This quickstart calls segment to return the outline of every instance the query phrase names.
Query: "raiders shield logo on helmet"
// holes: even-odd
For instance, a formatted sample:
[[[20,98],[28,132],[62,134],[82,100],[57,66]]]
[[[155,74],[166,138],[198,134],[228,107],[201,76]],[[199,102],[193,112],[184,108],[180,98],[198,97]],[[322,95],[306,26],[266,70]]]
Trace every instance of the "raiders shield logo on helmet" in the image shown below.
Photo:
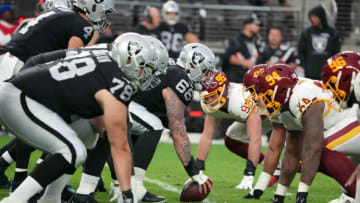
[[[131,40],[128,45],[128,52],[130,56],[137,55],[141,51],[143,47],[139,44],[136,42],[132,42]]]
[[[204,57],[201,53],[194,52],[193,56],[192,57],[192,63],[196,65],[198,65],[203,62],[205,58]]]

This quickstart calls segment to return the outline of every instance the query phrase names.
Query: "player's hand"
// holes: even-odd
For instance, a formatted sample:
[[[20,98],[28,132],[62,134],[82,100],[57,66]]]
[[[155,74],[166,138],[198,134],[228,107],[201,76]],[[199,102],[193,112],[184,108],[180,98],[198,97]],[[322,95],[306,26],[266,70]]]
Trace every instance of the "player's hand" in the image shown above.
[[[360,179],[360,164],[359,164],[348,180],[345,185],[346,186],[350,186],[354,181],[355,183],[355,181]]]
[[[237,189],[252,189],[253,182],[254,180],[254,176],[252,176],[244,175],[244,176],[240,184],[235,187]]]
[[[242,198],[247,199],[260,199],[261,195],[262,197],[263,191],[259,189],[252,189],[247,195]]]
[[[198,174],[191,177],[192,180],[198,183],[199,187],[199,192],[202,193],[207,193],[208,191],[211,192],[212,190],[212,188],[213,180],[209,177],[202,173],[204,172],[200,171]]]
[[[297,192],[296,199],[296,203],[306,203],[307,201],[307,197],[308,193],[306,192]]]
[[[122,195],[119,183],[117,180],[112,180],[110,186],[110,190],[109,192],[110,198],[109,202],[117,201],[119,198],[120,200]]]

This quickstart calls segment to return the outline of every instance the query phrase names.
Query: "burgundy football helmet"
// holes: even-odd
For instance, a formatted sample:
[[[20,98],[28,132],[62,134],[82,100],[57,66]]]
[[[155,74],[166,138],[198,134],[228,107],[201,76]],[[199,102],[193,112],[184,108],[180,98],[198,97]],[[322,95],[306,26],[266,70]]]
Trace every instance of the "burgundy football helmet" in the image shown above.
[[[247,100],[251,99],[255,101],[257,100],[255,92],[255,86],[256,80],[260,73],[269,67],[269,65],[265,64],[260,64],[255,66],[254,66],[248,70],[245,74],[243,78],[243,83],[245,87],[244,92],[243,90],[243,95],[245,95],[244,93],[248,90],[251,94],[247,97],[244,99]]]
[[[203,91],[200,95],[202,101],[205,106],[205,110],[209,113],[215,112],[225,105],[228,100],[228,93],[229,81],[225,73],[219,71],[212,75],[211,75],[210,79],[206,81],[205,85],[205,91]]]
[[[340,103],[340,106],[342,106],[343,102],[347,100],[353,90],[354,81],[356,76],[360,71],[360,54],[355,52],[348,51],[344,51],[337,54],[328,59],[326,63],[323,65],[322,74],[322,80],[325,88],[331,90],[335,99]]]
[[[297,84],[298,78],[296,74],[288,65],[282,64],[274,64],[263,71],[259,75],[256,80],[255,89],[259,102],[260,109],[266,116],[270,118],[274,117],[279,110],[287,103],[294,87]]]

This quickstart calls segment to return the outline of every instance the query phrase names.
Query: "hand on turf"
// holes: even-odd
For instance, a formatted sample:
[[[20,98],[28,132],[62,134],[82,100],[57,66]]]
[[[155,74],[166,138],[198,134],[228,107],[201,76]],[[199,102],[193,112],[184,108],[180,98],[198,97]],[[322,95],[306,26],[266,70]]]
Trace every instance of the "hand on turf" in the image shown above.
[[[254,176],[250,176],[244,175],[244,176],[240,184],[235,187],[237,189],[252,189],[253,182],[254,180]]]
[[[110,186],[110,190],[109,194],[110,196],[110,200],[109,200],[110,202],[117,201],[119,200],[117,199],[121,199],[122,195],[119,183],[117,180],[112,180]]]
[[[359,164],[348,180],[345,185],[346,186],[350,186],[354,181],[355,183],[355,181],[360,179],[360,164]]]
[[[199,192],[202,193],[207,193],[212,191],[212,188],[213,180],[209,177],[202,173],[204,172],[200,171],[199,174],[192,176],[191,179],[199,184]]]

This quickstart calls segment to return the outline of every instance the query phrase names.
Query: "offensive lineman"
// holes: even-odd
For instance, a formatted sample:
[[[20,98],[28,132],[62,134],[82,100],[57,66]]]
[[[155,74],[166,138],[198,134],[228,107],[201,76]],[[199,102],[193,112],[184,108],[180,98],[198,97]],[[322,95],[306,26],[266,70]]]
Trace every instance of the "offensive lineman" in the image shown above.
[[[85,118],[91,118],[103,114],[113,155],[116,159],[115,164],[116,171],[123,189],[123,197],[126,202],[134,202],[130,186],[131,164],[131,155],[127,140],[127,106],[131,99],[135,87],[146,89],[145,81],[149,78],[154,70],[156,56],[149,43],[143,38],[135,34],[124,34],[114,42],[111,58],[107,51],[85,51],[77,55],[68,57],[62,60],[40,65],[23,71],[1,86],[0,91],[0,101],[1,105],[0,114],[1,122],[13,133],[27,143],[51,154],[51,156],[38,165],[19,187],[7,198],[1,202],[23,202],[52,182],[53,189],[48,187],[44,194],[62,189],[78,165],[86,159],[86,150],[82,141],[78,138],[77,134],[69,125],[76,115]],[[58,195],[57,199],[41,199],[47,202],[57,202],[61,199]],[[121,63],[120,58],[128,58],[128,63]],[[22,125],[17,125],[20,118]]]

